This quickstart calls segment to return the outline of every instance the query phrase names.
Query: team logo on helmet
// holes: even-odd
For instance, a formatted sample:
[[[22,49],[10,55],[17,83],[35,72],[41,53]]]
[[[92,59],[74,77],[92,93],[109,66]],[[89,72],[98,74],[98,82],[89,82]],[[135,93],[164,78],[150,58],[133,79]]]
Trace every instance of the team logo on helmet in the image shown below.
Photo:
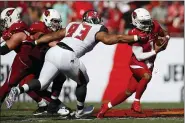
[[[6,13],[7,16],[13,15],[12,14],[15,9],[10,9],[12,10],[8,10]]]
[[[46,17],[50,16],[50,11],[46,10],[44,13]]]
[[[98,17],[99,17],[98,13],[93,11],[92,11],[88,13],[88,16],[92,18],[95,17],[93,18]]]
[[[137,17],[137,13],[135,12],[133,12],[132,15],[134,19]]]

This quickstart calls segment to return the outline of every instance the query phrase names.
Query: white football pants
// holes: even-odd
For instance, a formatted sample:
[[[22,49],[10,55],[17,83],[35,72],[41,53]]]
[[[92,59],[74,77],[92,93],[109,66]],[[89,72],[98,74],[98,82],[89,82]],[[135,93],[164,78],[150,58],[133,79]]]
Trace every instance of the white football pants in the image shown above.
[[[41,85],[41,90],[42,90],[46,89],[57,75],[62,73],[63,74],[67,76],[69,78],[75,81],[79,84],[81,84],[79,76],[79,71],[81,71],[82,72],[86,82],[89,82],[89,78],[86,72],[86,69],[84,65],[75,55],[75,53],[69,50],[64,49],[58,46],[56,46],[51,48],[50,48],[46,54],[45,59],[44,65],[43,66],[38,80],[40,81]]]

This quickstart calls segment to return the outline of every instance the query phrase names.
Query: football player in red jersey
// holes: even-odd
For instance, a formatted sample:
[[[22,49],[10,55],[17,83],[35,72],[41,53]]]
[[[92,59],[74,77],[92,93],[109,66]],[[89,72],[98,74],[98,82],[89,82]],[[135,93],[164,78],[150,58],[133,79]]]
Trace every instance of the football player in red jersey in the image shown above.
[[[2,103],[4,100],[9,91],[10,91],[11,87],[16,86],[29,72],[28,70],[32,63],[31,62],[29,59],[28,55],[27,55],[32,49],[34,47],[31,41],[28,30],[28,26],[22,21],[20,19],[20,13],[14,8],[7,8],[1,12],[1,28],[3,31],[2,37],[1,40],[0,54],[3,55],[7,54],[8,53],[13,50],[17,53],[12,64],[11,69],[8,76],[6,81],[2,87],[0,89],[0,102]]]
[[[136,27],[129,31],[129,35],[138,35],[149,36],[149,40],[145,42],[137,42],[130,44],[132,48],[133,55],[132,55],[130,63],[130,67],[131,71],[133,74],[130,79],[127,89],[117,95],[114,99],[107,103],[103,104],[97,116],[99,118],[103,118],[103,117],[107,110],[123,102],[135,92],[136,92],[135,99],[132,105],[131,109],[136,112],[141,113],[142,112],[140,102],[141,97],[144,92],[146,88],[148,83],[150,82],[152,75],[152,71],[154,66],[154,62],[157,54],[158,53],[166,48],[168,41],[170,38],[169,34],[161,28],[161,27],[157,21],[151,19],[151,17],[149,13],[146,9],[141,8],[137,8],[132,14],[132,24]],[[162,42],[158,42],[158,37],[162,37]]]
[[[21,87],[20,88],[16,87],[12,89],[9,95],[8,99],[11,103],[15,102],[15,98],[20,94],[32,90],[41,90],[51,82],[56,75],[63,74],[67,76],[77,82],[77,87],[75,92],[77,99],[77,110],[75,113],[75,117],[78,118],[91,114],[94,109],[93,105],[89,108],[84,106],[85,98],[86,98],[87,86],[89,79],[85,67],[79,58],[84,55],[88,52],[92,50],[95,45],[99,42],[101,42],[105,44],[110,45],[118,43],[127,43],[136,42],[142,40],[147,40],[147,37],[141,37],[137,35],[130,36],[126,35],[119,35],[109,34],[107,28],[103,25],[101,25],[101,17],[97,12],[93,10],[89,10],[84,13],[82,22],[73,22],[69,23],[67,27],[56,32],[51,33],[43,36],[35,41],[39,44],[40,43],[47,42],[63,38],[55,47],[49,49],[46,54],[45,61],[40,74],[39,79],[34,79],[29,82]]]
[[[31,59],[30,56],[35,56],[43,53],[39,52],[34,53],[36,54],[30,55],[34,47],[33,43],[31,42],[33,41],[30,37],[30,33],[28,32],[35,31],[34,28],[30,28],[30,31],[27,25],[22,21],[20,19],[20,13],[14,8],[8,8],[1,12],[1,21],[4,23],[1,23],[1,29],[3,29],[4,30],[2,38],[3,40],[3,45],[1,45],[1,55],[4,55],[8,53],[13,50],[17,53],[14,59],[9,76],[4,84],[0,89],[0,98],[1,104],[4,100],[4,99],[9,91],[10,91],[11,87],[16,86],[20,83],[20,85],[24,84],[31,79],[35,78],[39,74],[42,64],[42,62],[38,63],[37,66],[34,63],[39,61],[33,61],[36,59]],[[44,97],[43,93],[47,93],[48,94],[47,91],[43,92],[34,92],[32,91],[27,94],[38,103],[39,107],[34,114],[36,115],[42,113],[40,112],[44,112],[47,106],[46,102],[40,96]],[[59,85],[56,85],[52,87],[53,92],[52,96],[54,99],[55,95],[59,95],[62,86],[61,82]],[[59,77],[54,80],[56,81],[65,81],[65,77]],[[57,25],[50,25],[51,28],[58,28]],[[68,113],[64,110],[66,109],[62,110],[61,109],[59,113],[61,113],[65,112],[64,114]],[[48,95],[46,95],[45,99],[49,101],[51,101],[52,100],[47,97]],[[41,51],[45,51],[43,49],[47,49],[47,48],[43,46]],[[47,29],[47,27],[43,24],[45,29]],[[49,19],[47,24],[49,24],[50,20]],[[61,18],[59,18],[59,23],[61,20]],[[57,100],[58,104],[61,102]],[[52,31],[57,31],[53,29]],[[55,15],[57,14],[51,13]],[[60,16],[59,12],[58,15]],[[44,18],[47,19],[49,18]],[[45,33],[47,32],[42,32]]]
[[[53,9],[49,9],[45,11],[42,16],[42,21],[36,22],[31,25],[29,29],[30,34],[31,36],[34,40],[40,37],[44,34],[45,34],[56,31],[62,28],[61,26],[61,22],[62,20],[59,12]],[[52,98],[48,101],[50,102],[48,108],[46,104],[45,102],[45,106],[39,106],[38,104],[39,108],[33,113],[36,115],[42,113],[40,112],[44,112],[45,108],[47,107],[47,112],[50,113],[57,113],[57,111],[62,115],[66,115],[70,112],[65,109],[65,105],[59,100],[55,97],[58,97],[61,91],[62,86],[64,82],[66,79],[66,77],[61,75],[58,75],[53,81],[52,89],[52,93],[48,93],[48,91],[44,91],[44,90],[40,93],[37,94],[41,96],[42,97],[44,96]],[[44,62],[44,60],[45,54],[50,47],[55,46],[58,41],[53,41],[49,43],[44,43],[33,48],[33,49],[29,56],[31,57],[32,62],[33,66],[32,68],[34,72],[35,78],[38,78],[39,75]],[[25,83],[34,78],[30,78],[30,79],[21,83],[21,85],[25,84]],[[63,108],[59,110],[59,109],[61,106]],[[60,107],[57,105],[61,104],[60,105]]]

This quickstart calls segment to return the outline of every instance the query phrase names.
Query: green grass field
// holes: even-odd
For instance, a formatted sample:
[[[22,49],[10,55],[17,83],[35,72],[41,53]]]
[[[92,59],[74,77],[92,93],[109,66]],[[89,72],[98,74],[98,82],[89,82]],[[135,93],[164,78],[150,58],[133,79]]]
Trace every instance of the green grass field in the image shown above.
[[[38,106],[34,103],[16,103],[13,107],[13,108],[9,110],[5,108],[5,106],[2,107],[0,122],[1,123],[182,123],[184,122],[184,118],[182,117],[177,117],[151,118],[132,118],[126,117],[128,118],[123,117],[119,118],[112,118],[98,119],[94,117],[88,119],[70,120],[63,120],[58,117],[34,117],[32,114],[32,113],[37,107]],[[184,108],[184,104],[182,103],[142,103],[143,109],[171,109]],[[130,108],[130,104],[128,103],[124,103],[116,107],[114,108],[116,109],[128,109]],[[94,105],[96,109],[99,109],[101,105],[97,103],[89,103],[86,105]],[[75,103],[66,104],[73,109],[75,109]]]

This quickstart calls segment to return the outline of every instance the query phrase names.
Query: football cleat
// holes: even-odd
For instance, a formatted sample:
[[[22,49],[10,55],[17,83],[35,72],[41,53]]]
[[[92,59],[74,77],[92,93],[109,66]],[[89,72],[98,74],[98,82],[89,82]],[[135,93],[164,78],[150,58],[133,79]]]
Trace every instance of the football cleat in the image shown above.
[[[6,105],[9,110],[13,105],[13,104],[16,100],[17,96],[18,98],[19,92],[18,87],[13,87],[10,92],[7,98],[6,99]]]
[[[70,114],[70,110],[69,110],[65,107],[60,108],[57,112],[60,116],[65,116]]]
[[[142,113],[142,111],[140,101],[134,101],[131,107],[131,111],[132,110],[138,113]]]
[[[34,116],[37,116],[47,113],[47,107],[49,106],[45,106],[41,107],[38,107],[38,109],[36,109],[33,113]]]
[[[108,105],[107,103],[103,104],[102,104],[101,108],[98,114],[97,113],[97,118],[103,118],[106,112],[109,110]]]
[[[75,118],[80,119],[80,118],[84,118],[91,115],[92,114],[94,110],[94,106],[90,105],[92,106],[85,107],[81,110],[77,110],[75,113]]]

